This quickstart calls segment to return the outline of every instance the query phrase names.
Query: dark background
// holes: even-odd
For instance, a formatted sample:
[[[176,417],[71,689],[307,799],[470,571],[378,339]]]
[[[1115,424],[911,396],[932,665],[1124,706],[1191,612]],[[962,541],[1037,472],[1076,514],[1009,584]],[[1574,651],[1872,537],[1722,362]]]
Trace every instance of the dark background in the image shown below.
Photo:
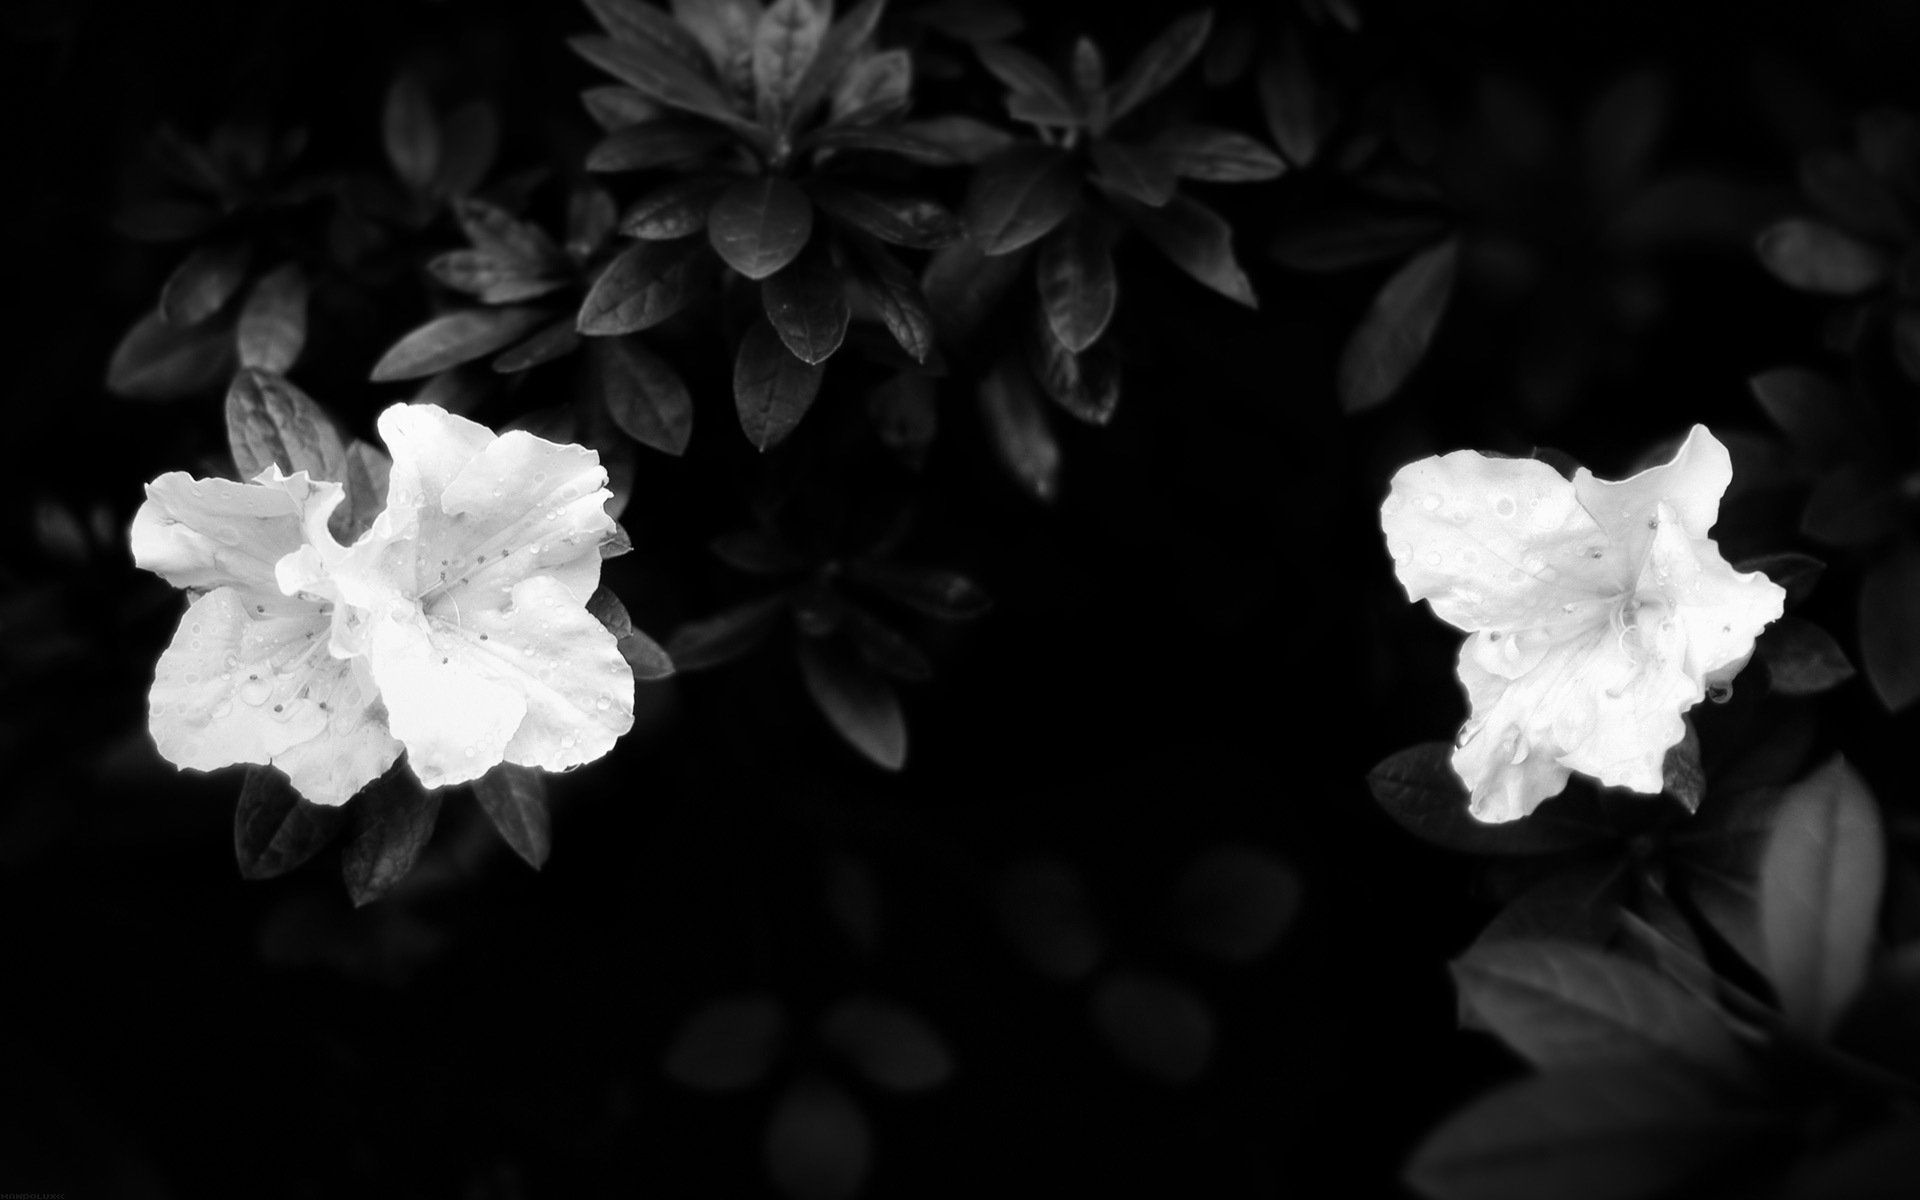
[[[1372,4],[1333,71],[1418,85],[1437,138],[1430,172],[1466,237],[1461,282],[1427,364],[1386,410],[1343,420],[1333,400],[1333,362],[1383,274],[1298,275],[1263,254],[1275,234],[1339,201],[1337,186],[1306,176],[1219,195],[1263,308],[1235,309],[1134,247],[1121,256],[1128,401],[1107,430],[1066,429],[1064,491],[1051,509],[1026,501],[995,472],[964,403],[941,433],[917,554],[971,573],[997,600],[991,616],[940,640],[935,681],[908,695],[913,742],[906,772],[883,777],[832,740],[777,656],[646,689],[642,725],[605,761],[554,782],[556,851],[538,876],[504,849],[465,795],[451,796],[417,874],[382,902],[354,910],[329,856],[270,883],[237,878],[230,829],[240,773],[177,774],[146,739],[144,689],[180,609],[178,593],[130,565],[124,535],[147,478],[216,461],[225,446],[218,403],[117,401],[101,385],[107,356],[178,258],[109,229],[154,120],[203,133],[245,95],[310,130],[317,161],[377,167],[379,98],[397,66],[420,62],[503,113],[502,171],[575,159],[592,134],[573,94],[598,79],[562,43],[590,23],[573,5],[486,3],[44,3],[10,5],[5,20],[6,467],[0,634],[0,1190],[93,1195],[757,1195],[764,1125],[788,1082],[824,1071],[860,1103],[874,1136],[867,1195],[1153,1193],[1207,1196],[1386,1195],[1412,1142],[1471,1093],[1514,1071],[1489,1041],[1456,1031],[1445,966],[1491,910],[1467,861],[1413,842],[1371,805],[1362,775],[1385,752],[1454,728],[1453,635],[1398,593],[1379,545],[1375,508],[1394,466],[1435,449],[1561,447],[1607,476],[1698,419],[1731,441],[1762,426],[1743,382],[1759,368],[1820,355],[1814,303],[1770,283],[1750,253],[1754,231],[1793,206],[1797,154],[1842,140],[1857,109],[1911,101],[1920,14],[1907,4]],[[640,627],[658,635],[741,594],[699,548],[743,519],[738,468],[702,472],[730,450],[646,460],[625,523],[640,551],[608,573]],[[1179,881],[1200,853],[1250,847],[1298,879],[1298,908],[1276,948],[1238,966],[1192,954],[1179,938]],[[952,1053],[952,1078],[921,1095],[869,1088],[807,1035],[817,1017],[845,995],[883,995],[919,1013]],[[661,1069],[680,1023],[718,996],[777,996],[795,1033],[763,1082],[717,1097],[679,1087]],[[314,343],[294,378],[362,434],[405,389],[364,384],[367,365],[420,314],[343,295],[316,302]],[[1141,1068],[1089,1019],[1093,995],[1116,971],[1171,981],[1212,1023],[1197,1077],[1177,1084]],[[1062,982],[1031,966],[1003,916],[1008,874],[1041,860],[1080,879],[1105,940],[1091,973]],[[1032,5],[1022,45],[1055,52],[1085,29],[1122,56],[1183,6]],[[1665,97],[1644,150],[1610,173],[1593,169],[1595,105],[1633,77]]]

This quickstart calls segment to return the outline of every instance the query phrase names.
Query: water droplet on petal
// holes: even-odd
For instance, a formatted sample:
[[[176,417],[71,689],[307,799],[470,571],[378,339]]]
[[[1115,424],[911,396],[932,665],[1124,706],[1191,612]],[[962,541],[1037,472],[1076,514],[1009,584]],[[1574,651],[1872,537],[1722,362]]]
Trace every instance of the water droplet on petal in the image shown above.
[[[551,521],[557,520],[559,513],[559,509],[549,509],[546,514],[546,520]]]
[[[255,707],[264,703],[272,694],[272,686],[254,676],[237,689],[237,695],[242,702]]]
[[[188,684],[194,684],[199,682],[199,675],[196,673],[186,673],[183,677],[184,682]]]
[[[1429,566],[1435,567],[1439,567],[1443,561],[1441,553],[1437,550],[1427,552],[1426,561]]]
[[[464,756],[470,759],[477,757],[477,748],[473,746],[467,746],[464,751]]]
[[[1509,518],[1515,515],[1517,507],[1513,497],[1503,495],[1498,498],[1494,505],[1494,510],[1497,515],[1503,518]]]
[[[605,711],[611,708],[611,700],[609,696],[602,694],[596,701],[596,707],[598,710]]]
[[[1429,493],[1421,497],[1420,503],[1422,507],[1429,512],[1437,510],[1441,504],[1441,497],[1437,494]]]

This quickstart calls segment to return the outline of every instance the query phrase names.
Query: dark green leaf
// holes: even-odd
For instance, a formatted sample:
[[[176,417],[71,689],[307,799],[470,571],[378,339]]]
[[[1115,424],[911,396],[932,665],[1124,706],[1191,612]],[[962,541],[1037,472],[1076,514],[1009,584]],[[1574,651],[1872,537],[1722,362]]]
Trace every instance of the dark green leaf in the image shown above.
[[[1261,106],[1269,130],[1282,155],[1297,168],[1311,165],[1332,122],[1331,97],[1324,93],[1297,34],[1283,35],[1276,50],[1263,57],[1258,79]]]
[[[589,598],[586,607],[615,637],[619,649],[639,682],[652,682],[672,675],[676,668],[663,649],[634,627],[629,614],[617,595],[602,584]],[[624,528],[619,533],[624,538]]]
[[[1804,696],[1825,692],[1853,677],[1856,672],[1841,648],[1829,633],[1811,622],[1790,615],[1775,620],[1757,639],[1757,650],[1766,664],[1772,691],[1781,695]]]
[[[924,1018],[899,1004],[858,996],[838,1001],[821,1021],[821,1040],[840,1054],[869,1082],[885,1090],[900,1093],[924,1092],[941,1086],[953,1073],[953,1058],[940,1035]]]
[[[1473,949],[1505,941],[1546,939],[1603,948],[1612,942],[1619,931],[1631,883],[1630,864],[1611,854],[1605,858],[1554,862],[1553,869],[1525,887],[1496,914],[1475,940]],[[1485,1022],[1470,1008],[1462,1004],[1460,1011],[1463,1027],[1485,1028]]]
[[[749,279],[762,280],[796,258],[809,239],[813,223],[812,205],[805,193],[789,180],[775,175],[765,175],[731,185],[717,197],[708,214],[708,238],[720,257]]]
[[[581,100],[589,115],[602,130],[609,133],[633,125],[641,125],[659,118],[664,110],[639,90],[618,85],[606,85],[585,90],[581,94]]]
[[[711,177],[697,177],[670,182],[649,193],[629,207],[620,219],[619,231],[626,236],[647,240],[668,241],[686,237],[704,230],[713,201],[726,186],[725,180]]]
[[[1889,711],[1899,712],[1920,698],[1920,548],[1905,542],[1868,570],[1862,583],[1859,602],[1859,637],[1863,671],[1877,696]]]
[[[723,92],[686,62],[650,43],[619,41],[607,37],[585,36],[569,38],[569,45],[586,60],[629,85],[657,103],[708,118],[738,129],[752,125],[734,113]]]
[[[1438,1200],[1640,1200],[1660,1195],[1679,1195],[1684,1185],[1719,1165],[1760,1149],[1780,1132],[1774,1118],[1729,1107],[1723,1094],[1705,1080],[1647,1063],[1594,1063],[1543,1073],[1486,1095],[1451,1116],[1417,1148],[1406,1170],[1406,1181],[1422,1195]]]
[[[575,264],[584,262],[606,242],[618,223],[619,213],[610,193],[599,186],[583,186],[575,189],[569,196],[566,254]]]
[[[727,136],[716,128],[684,125],[666,121],[655,121],[618,129],[608,134],[592,147],[586,159],[586,168],[593,172],[610,173],[673,167],[703,159],[729,143]]]
[[[236,858],[242,878],[258,880],[276,877],[301,865],[326,846],[345,824],[346,807],[315,805],[301,798],[281,772],[270,767],[248,766],[235,814],[234,839]]]
[[[671,365],[644,346],[636,336],[596,339],[590,351],[606,410],[621,431],[646,446],[676,456],[684,453],[690,438],[694,416],[691,396],[680,376]]]
[[[1250,308],[1258,307],[1251,285],[1232,252],[1231,228],[1215,211],[1187,197],[1177,195],[1162,209],[1135,208],[1129,213],[1134,224],[1170,261],[1200,282],[1224,296]]]
[[[912,74],[912,57],[905,49],[897,48],[864,57],[845,73],[832,95],[828,119],[831,123],[857,125],[883,122],[903,112],[911,102]]]
[[[1149,147],[1177,176],[1209,182],[1254,182],[1277,178],[1287,170],[1285,161],[1267,145],[1252,138],[1232,131],[1194,123],[1182,123],[1155,137]]]
[[[771,997],[755,995],[714,1000],[685,1021],[675,1034],[666,1053],[662,1069],[668,1078],[687,1087],[706,1092],[720,1093],[744,1089],[762,1081],[775,1059],[786,1030],[786,1018],[780,1003]]]
[[[538,770],[504,761],[473,782],[473,791],[476,801],[505,841],[520,857],[537,870],[543,867],[551,851],[551,822],[544,777]]]
[[[875,126],[846,125],[822,127],[803,138],[799,149],[807,153],[830,151],[865,152],[889,155],[925,165],[941,166],[952,165],[962,161],[958,153],[943,142],[920,136],[905,126]]]
[[[1822,477],[1814,487],[1801,514],[1800,528],[1806,535],[1825,544],[1842,547],[1866,546],[1892,535],[1903,523],[1902,507],[1891,480],[1871,464],[1849,461]]]
[[[144,316],[130,328],[117,345],[108,365],[106,387],[115,395],[130,399],[169,400],[198,393],[216,386],[231,370],[235,342],[229,331],[204,326],[181,330],[166,323],[156,311]]]
[[[692,266],[701,247],[698,238],[685,238],[675,241],[643,241],[623,251],[608,263],[587,293],[578,315],[577,330],[590,336],[614,336],[649,329],[679,312],[689,300]]]
[[[847,605],[842,626],[867,664],[894,678],[912,682],[923,681],[931,677],[931,665],[923,652],[890,626],[856,606]]]
[[[1765,949],[1765,969],[1787,1019],[1801,1030],[1820,1037],[1833,1028],[1866,981],[1886,867],[1879,811],[1865,783],[1845,758],[1837,756],[1784,794],[1765,848],[1760,871],[1760,920]]]
[[[1591,842],[1600,831],[1556,820],[1552,805],[1567,803],[1564,799],[1549,801],[1525,819],[1502,823],[1483,823],[1469,815],[1469,794],[1450,764],[1452,747],[1439,741],[1413,745],[1385,758],[1368,772],[1367,781],[1373,796],[1390,817],[1415,836],[1447,849],[1476,854],[1503,855],[1532,855],[1553,853]]]
[[[1877,249],[1825,224],[1807,219],[1788,219],[1762,232],[1756,245],[1763,265],[1785,284],[1800,290],[1832,295],[1854,295],[1872,288],[1884,278],[1888,267],[1884,256]]]
[[[803,362],[789,352],[772,326],[763,321],[753,324],[742,339],[736,359],[733,380],[736,409],[743,432],[762,453],[790,435],[817,396],[823,368]]]
[[[369,528],[377,515],[384,509],[390,476],[391,461],[385,451],[369,443],[355,439],[347,448],[347,472],[344,480],[346,499],[343,509],[348,514],[345,527],[337,536],[344,544],[350,544]]]
[[[1116,192],[1149,207],[1158,208],[1166,205],[1176,192],[1178,179],[1171,161],[1150,147],[1133,147],[1103,139],[1096,139],[1092,145],[1092,157],[1097,170],[1096,181]]]
[[[383,116],[383,134],[387,157],[401,181],[414,192],[425,192],[438,174],[442,150],[441,131],[424,83],[416,73],[408,71],[397,76],[388,89]]]
[[[1164,89],[1187,68],[1206,43],[1212,25],[1212,9],[1205,9],[1177,19],[1137,55],[1114,85],[1111,94],[1111,119],[1117,121]]]
[[[455,198],[466,197],[479,188],[492,170],[498,149],[499,132],[497,119],[491,105],[484,101],[473,101],[456,108],[446,119],[443,129],[443,143],[439,175],[434,189],[438,195]]]
[[[924,143],[940,147],[948,156],[947,161],[975,165],[985,162],[1011,147],[1017,139],[1003,130],[970,117],[951,115],[904,122],[897,127],[900,131]]]
[[[163,287],[160,300],[160,317],[169,324],[181,328],[197,325],[218,311],[244,282],[251,250],[244,242],[214,243],[197,249],[176,268]]]
[[[924,466],[926,455],[938,431],[938,405],[933,381],[922,373],[901,371],[868,393],[868,414],[876,435],[882,444],[910,469],[919,470]]]
[[[761,14],[754,34],[751,62],[757,116],[762,124],[770,127],[785,123],[789,107],[819,50],[829,26],[830,6],[827,0],[773,0]]]
[[[1012,283],[1023,273],[1026,252],[988,257],[975,239],[968,238],[933,254],[922,277],[922,288],[934,317],[941,340],[951,345],[970,345],[1001,306]]]
[[[248,481],[276,463],[286,475],[306,471],[311,479],[341,482],[347,478],[347,449],[330,417],[297,387],[278,375],[244,367],[234,376],[226,397],[225,416],[230,448],[240,478]]]
[[[665,651],[679,671],[697,671],[735,660],[757,647],[775,627],[787,604],[786,596],[773,596],[738,606],[706,619],[682,625],[669,637]]]
[[[1826,568],[1826,563],[1809,555],[1789,552],[1746,559],[1734,565],[1735,570],[1742,573],[1760,571],[1786,590],[1786,607],[1791,608],[1803,603]]]
[[[904,51],[892,51],[876,54],[867,53],[885,5],[883,0],[863,0],[827,31],[788,108],[789,128],[804,120],[823,98],[832,93],[835,97],[830,121],[840,121],[849,110],[842,110],[840,93],[848,87],[850,79],[881,60],[904,64],[896,69],[910,73],[910,61]],[[906,82],[904,78],[897,83],[904,101]]]
[[[521,220],[500,206],[474,197],[463,197],[454,204],[454,213],[464,233],[475,248],[527,275],[538,275],[568,271],[572,264],[545,231],[533,223]]]
[[[571,353],[580,346],[582,339],[575,327],[575,318],[562,318],[498,355],[492,362],[493,369],[503,375],[527,370]]]
[[[812,185],[810,192],[815,203],[832,218],[890,244],[922,249],[938,249],[951,244],[965,235],[958,219],[938,204],[916,198],[879,195],[863,190],[823,181]]]
[[[1458,240],[1450,239],[1413,257],[1386,282],[1343,350],[1339,371],[1341,406],[1349,414],[1367,411],[1387,401],[1421,362],[1451,296],[1458,254]]]
[[[964,218],[973,238],[988,256],[1004,255],[1040,239],[1070,216],[1079,203],[1080,181],[1067,158],[1056,150],[1035,146],[1020,146],[976,169],[969,188]]]
[[[342,875],[353,903],[359,907],[380,897],[410,872],[433,832],[441,802],[441,793],[425,791],[406,767],[398,765],[355,797],[350,809],[352,829],[342,853]]]
[[[1119,372],[1107,347],[1097,345],[1078,355],[1063,345],[1053,333],[1048,313],[1035,312],[1035,327],[1029,338],[1030,364],[1034,374],[1045,392],[1075,418],[1092,425],[1104,425],[1110,421],[1120,399]]]
[[[455,250],[438,255],[427,263],[427,271],[444,286],[473,296],[486,304],[508,304],[548,294],[568,285],[572,281],[563,277],[544,276],[530,272],[525,264],[478,250]]]
[[[1095,343],[1106,329],[1117,300],[1117,285],[1107,236],[1093,221],[1075,217],[1042,242],[1038,253],[1036,277],[1045,316],[1055,338],[1067,351],[1079,354]]]
[[[1748,383],[1763,411],[1787,435],[1794,451],[1817,463],[1829,462],[1845,453],[1854,439],[1848,420],[1850,413],[1844,392],[1834,383],[1813,371],[1785,366],[1752,376]]]
[[[1041,408],[1029,372],[1014,359],[1003,359],[980,381],[978,397],[997,454],[1005,468],[1024,489],[1041,501],[1049,501],[1057,494],[1059,483],[1060,451]]]
[[[1052,69],[1025,52],[1001,42],[977,43],[974,48],[984,66],[1009,89],[1008,106],[1012,116],[1031,123],[1056,127],[1078,126],[1083,120],[1079,105],[1068,87]]]
[[[912,609],[940,620],[958,621],[975,619],[989,610],[992,602],[979,587],[966,577],[948,570],[908,566],[887,562],[859,560],[849,566],[849,577]]]
[[[1681,741],[1668,749],[1662,763],[1662,791],[1679,802],[1691,813],[1697,812],[1706,794],[1706,777],[1702,762],[1699,736],[1691,718],[1683,715],[1684,734]]]
[[[1877,237],[1905,243],[1914,233],[1895,195],[1854,156],[1840,151],[1816,151],[1801,158],[1799,176],[1803,191],[1828,216],[1843,226]]]
[[[1318,224],[1295,225],[1277,235],[1269,247],[1269,253],[1279,264],[1296,270],[1314,272],[1334,272],[1399,259],[1433,243],[1447,228],[1442,218],[1422,215],[1349,214],[1324,219]]]
[[[897,771],[903,766],[907,751],[907,731],[903,714],[892,685],[863,662],[848,655],[833,643],[803,638],[796,644],[799,663],[809,696],[841,737],[862,755],[885,770]]]
[[[285,263],[257,280],[242,305],[236,327],[236,343],[240,365],[283,374],[293,366],[304,346],[307,324],[308,283],[305,275],[297,263]]]
[[[1450,966],[1463,1001],[1486,1027],[1526,1060],[1542,1068],[1599,1060],[1648,1057],[1668,1058],[1717,1071],[1731,1071],[1740,1063],[1740,1052],[1727,1029],[1726,1019],[1700,1000],[1635,962],[1572,942],[1515,939],[1477,946]]]
[[[807,250],[763,282],[761,290],[765,315],[787,349],[810,366],[824,363],[842,344],[851,315],[846,296],[846,281],[833,263],[823,238],[817,240]]]
[[[919,284],[909,271],[880,246],[858,236],[850,236],[847,241],[848,255],[846,264],[854,279],[873,305],[882,322],[900,347],[919,364],[925,362],[933,347],[933,320]]]
[[[551,318],[551,314],[531,307],[457,311],[437,317],[404,336],[384,354],[371,373],[373,382],[391,382],[428,376],[492,353],[514,343]]]
[[[692,32],[648,0],[584,0],[602,27],[617,40],[658,50],[697,73],[706,68],[707,56],[700,42]]]

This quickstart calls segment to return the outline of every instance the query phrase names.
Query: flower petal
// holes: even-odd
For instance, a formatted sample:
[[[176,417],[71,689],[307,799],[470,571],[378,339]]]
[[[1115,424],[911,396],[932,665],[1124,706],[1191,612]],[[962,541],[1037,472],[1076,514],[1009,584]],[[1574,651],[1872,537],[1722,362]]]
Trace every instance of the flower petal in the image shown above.
[[[1489,633],[1471,636],[1460,651],[1458,674],[1469,695],[1471,714],[1452,757],[1452,765],[1470,791],[1470,814],[1482,821],[1492,823],[1518,819],[1563,790],[1571,772],[1558,761],[1549,723],[1534,724],[1529,689],[1481,667],[1478,660],[1492,653],[1483,644]]]
[[[406,509],[437,504],[439,497],[467,463],[496,440],[496,435],[486,427],[432,404],[396,404],[381,412],[376,426],[392,457],[388,490],[388,510],[401,509],[395,517],[404,519]]]
[[[1735,572],[1711,540],[1688,537],[1670,507],[1655,511],[1660,528],[1654,533],[1640,581],[1639,596],[1662,599],[1684,630],[1684,670],[1701,686],[1732,677],[1751,656],[1757,634],[1783,614],[1786,591],[1761,572]]]
[[[519,581],[537,573],[557,576],[583,605],[598,585],[601,546],[617,528],[606,510],[608,475],[596,452],[578,445],[553,443],[522,431],[508,431],[469,463],[443,492],[441,506],[448,519],[432,542],[453,565],[472,564],[453,587],[461,602],[499,608]]]
[[[1731,455],[1704,425],[1695,425],[1672,460],[1619,481],[1600,480],[1584,468],[1576,470],[1572,486],[1580,504],[1636,564],[1643,558],[1648,540],[1649,524],[1659,504],[1670,503],[1687,535],[1704,540],[1717,519],[1719,503],[1732,479]]]
[[[1397,472],[1382,508],[1382,523],[1397,575],[1412,600],[1427,599],[1438,617],[1464,630],[1525,628],[1564,622],[1566,606],[1620,593],[1631,579],[1631,565],[1611,552],[1603,533],[1577,501],[1573,487],[1546,463],[1530,459],[1498,459],[1463,450],[1410,463]]]
[[[433,788],[472,780],[503,761],[505,750],[526,713],[527,703],[517,688],[502,678],[487,657],[475,652],[471,634],[445,621],[425,616],[413,603],[396,600],[389,608],[369,614],[368,661],[388,713],[388,728],[406,746],[410,767],[425,787]]]
[[[238,587],[274,592],[274,563],[301,545],[300,509],[285,490],[219,479],[196,480],[184,472],[168,472],[146,486],[147,497],[134,518],[130,541],[136,565],[162,576],[176,586],[186,588]]]

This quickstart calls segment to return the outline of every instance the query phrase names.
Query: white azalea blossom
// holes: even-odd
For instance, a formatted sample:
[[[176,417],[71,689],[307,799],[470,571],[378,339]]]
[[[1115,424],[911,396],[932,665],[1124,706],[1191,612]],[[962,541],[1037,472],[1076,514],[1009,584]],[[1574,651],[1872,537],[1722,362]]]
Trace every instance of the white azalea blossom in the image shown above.
[[[344,498],[342,485],[269,469],[249,484],[170,473],[153,482],[132,529],[135,561],[182,587],[201,590],[156,669],[150,725],[161,754],[180,766],[205,770],[237,763],[273,764],[312,802],[339,805],[385,771],[403,750],[422,785],[435,787],[473,780],[502,761],[560,771],[603,756],[632,724],[634,677],[614,638],[584,606],[599,582],[600,548],[617,530],[605,510],[607,474],[593,451],[515,431],[502,435],[431,405],[396,405],[382,414],[377,425],[393,456],[386,508],[354,544],[342,547],[327,530],[328,517]]]
[[[1746,665],[1759,632],[1782,614],[1785,591],[1762,574],[1734,572],[1709,536],[1732,473],[1728,452],[1704,426],[1695,426],[1673,460],[1622,481],[1603,481],[1581,468],[1570,482],[1544,462],[1459,451],[1414,462],[1397,471],[1382,509],[1382,525],[1398,577],[1413,601],[1425,599],[1438,617],[1470,633],[1457,664],[1471,707],[1451,761],[1470,792],[1472,815],[1488,823],[1517,819],[1562,790],[1574,770],[1610,786],[1658,794],[1666,752],[1685,736],[1682,714]]]

